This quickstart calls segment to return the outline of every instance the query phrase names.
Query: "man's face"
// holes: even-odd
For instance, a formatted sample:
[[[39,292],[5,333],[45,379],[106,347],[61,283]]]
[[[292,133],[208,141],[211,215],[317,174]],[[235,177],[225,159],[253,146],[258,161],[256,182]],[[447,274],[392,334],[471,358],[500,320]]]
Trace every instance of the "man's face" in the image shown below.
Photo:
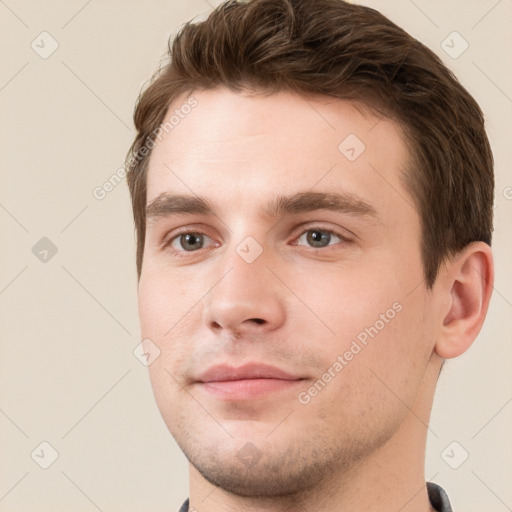
[[[401,180],[409,158],[399,127],[393,121],[362,112],[349,103],[321,97],[305,99],[288,91],[260,98],[218,89],[194,93],[197,104],[154,148],[148,169],[147,202],[150,207],[139,292],[139,302],[142,336],[158,346],[162,354],[148,367],[157,403],[166,424],[188,459],[207,480],[240,495],[276,495],[303,489],[363,461],[394,436],[401,425],[411,422],[423,430],[424,379],[439,326],[436,315],[435,295],[426,292],[420,254],[420,219]],[[177,199],[166,204],[162,194],[187,196],[197,203]],[[287,379],[257,365],[266,364],[287,372]],[[185,102],[184,98],[171,106],[165,121]],[[236,372],[210,370],[221,364]],[[197,204],[200,197],[213,211]]]

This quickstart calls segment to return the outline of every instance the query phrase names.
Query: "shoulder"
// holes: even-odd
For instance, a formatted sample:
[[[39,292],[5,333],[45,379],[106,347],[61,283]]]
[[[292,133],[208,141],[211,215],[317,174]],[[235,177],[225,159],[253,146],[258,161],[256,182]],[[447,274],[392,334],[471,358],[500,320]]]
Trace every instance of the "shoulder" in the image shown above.
[[[443,488],[437,484],[431,482],[427,482],[427,489],[429,498],[432,505],[436,511],[441,512],[453,512],[449,499],[447,494]]]

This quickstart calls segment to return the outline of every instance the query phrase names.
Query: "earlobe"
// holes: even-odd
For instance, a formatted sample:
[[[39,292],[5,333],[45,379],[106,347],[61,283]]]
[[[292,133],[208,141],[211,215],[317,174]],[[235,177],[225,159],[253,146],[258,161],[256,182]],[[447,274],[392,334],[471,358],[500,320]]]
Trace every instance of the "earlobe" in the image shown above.
[[[443,319],[440,335],[436,343],[435,350],[439,356],[445,359],[459,356],[469,348],[477,336],[481,328],[487,312],[494,283],[494,268],[491,248],[483,242],[473,242],[451,260],[447,265],[447,272],[444,283],[445,292],[450,294],[449,307]]]

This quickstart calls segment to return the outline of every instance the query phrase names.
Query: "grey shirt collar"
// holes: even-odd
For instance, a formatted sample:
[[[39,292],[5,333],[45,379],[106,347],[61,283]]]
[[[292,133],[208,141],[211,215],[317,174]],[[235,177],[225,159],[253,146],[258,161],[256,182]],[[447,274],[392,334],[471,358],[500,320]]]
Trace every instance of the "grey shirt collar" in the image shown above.
[[[430,501],[433,506],[437,512],[453,512],[447,495],[443,488],[436,484],[431,482],[427,482],[427,490]],[[180,508],[179,512],[189,512],[189,499],[187,499]]]

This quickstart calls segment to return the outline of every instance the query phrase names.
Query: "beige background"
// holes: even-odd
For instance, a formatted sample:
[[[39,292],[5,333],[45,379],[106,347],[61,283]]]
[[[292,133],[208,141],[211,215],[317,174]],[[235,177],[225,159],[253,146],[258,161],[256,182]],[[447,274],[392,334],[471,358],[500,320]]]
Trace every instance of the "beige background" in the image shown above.
[[[192,16],[204,17],[218,1],[206,0],[131,1],[67,0],[49,2],[0,0],[0,38],[3,50],[0,70],[1,142],[0,224],[1,228],[0,309],[1,313],[0,382],[0,512],[176,511],[188,494],[187,463],[162,421],[152,395],[146,369],[132,353],[140,341],[136,302],[135,248],[128,191],[124,180],[100,201],[92,193],[119,169],[134,134],[131,116],[136,97],[166,51],[167,38]],[[486,325],[470,352],[446,365],[438,387],[427,450],[426,477],[445,486],[457,511],[505,512],[512,509],[512,371],[512,271],[511,219],[512,215],[511,130],[512,100],[511,33],[512,0],[452,1],[398,0],[366,3],[379,9],[439,54],[472,93],[485,111],[496,162],[495,256],[497,272],[496,287]],[[449,57],[440,44],[455,30],[470,44],[459,58]],[[54,256],[43,241],[33,254],[32,247],[46,236],[59,250]],[[60,455],[47,470],[39,465],[50,462],[51,450],[42,441],[49,443]],[[464,41],[450,37],[449,44],[459,51]],[[452,468],[466,453],[470,456],[457,470]],[[58,49],[48,57],[53,40],[58,41]]]

